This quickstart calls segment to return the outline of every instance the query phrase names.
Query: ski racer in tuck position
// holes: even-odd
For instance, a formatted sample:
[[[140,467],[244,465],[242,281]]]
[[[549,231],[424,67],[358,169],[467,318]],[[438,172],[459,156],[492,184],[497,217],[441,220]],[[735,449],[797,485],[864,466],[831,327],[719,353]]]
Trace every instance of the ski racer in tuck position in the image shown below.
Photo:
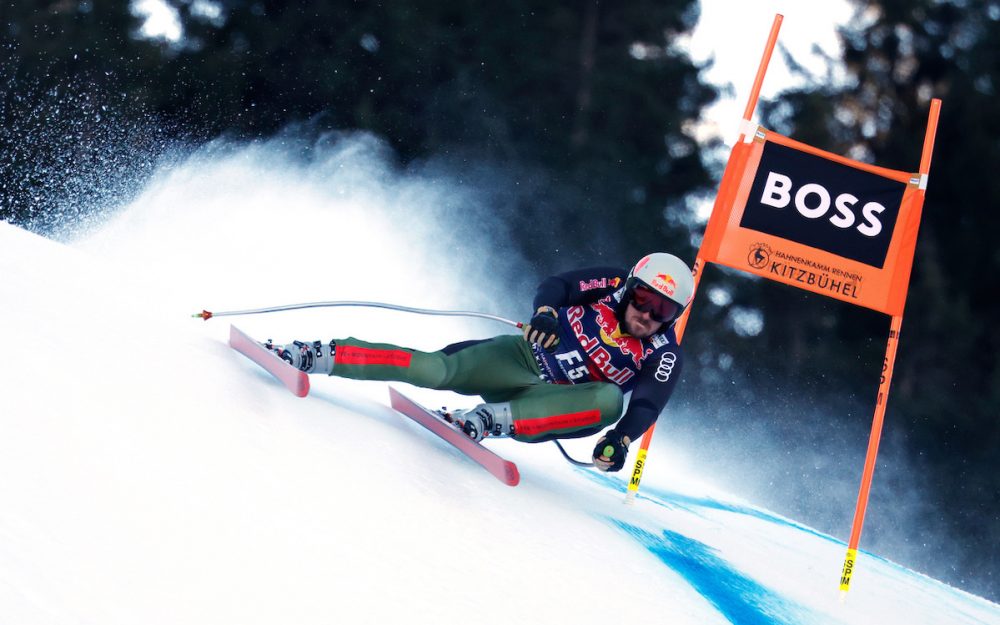
[[[349,338],[268,346],[287,362],[305,372],[365,380],[394,381],[481,397],[484,403],[445,416],[477,442],[488,436],[509,436],[524,443],[590,436],[611,425],[593,449],[594,466],[603,471],[619,471],[624,465],[630,442],[643,434],[657,419],[677,383],[683,357],[672,327],[692,299],[694,286],[691,270],[678,257],[665,253],[653,253],[642,258],[627,274],[619,268],[599,267],[572,271],[547,278],[539,285],[534,301],[534,313],[522,336],[508,335],[453,344],[431,353],[393,345]],[[632,392],[623,416],[624,393]]]

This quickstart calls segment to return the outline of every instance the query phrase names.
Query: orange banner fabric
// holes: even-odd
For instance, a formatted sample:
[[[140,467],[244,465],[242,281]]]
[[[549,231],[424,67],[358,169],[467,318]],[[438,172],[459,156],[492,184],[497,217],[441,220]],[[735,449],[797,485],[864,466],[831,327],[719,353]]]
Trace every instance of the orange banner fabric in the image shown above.
[[[892,315],[901,315],[904,307],[924,199],[920,175],[873,166],[826,152],[759,127],[749,141],[740,142],[732,150],[700,251],[707,262],[714,262],[776,281]]]

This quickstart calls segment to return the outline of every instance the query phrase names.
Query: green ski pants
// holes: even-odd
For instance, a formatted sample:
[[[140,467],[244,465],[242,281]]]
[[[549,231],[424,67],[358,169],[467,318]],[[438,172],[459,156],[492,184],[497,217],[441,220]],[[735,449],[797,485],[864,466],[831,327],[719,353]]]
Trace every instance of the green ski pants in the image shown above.
[[[431,353],[383,343],[370,343],[353,338],[335,339],[336,349],[332,375],[362,380],[399,381],[426,388],[452,391],[465,395],[479,395],[487,403],[510,402],[514,423],[515,439],[526,442],[540,442],[554,439],[588,436],[616,422],[622,413],[623,397],[619,388],[612,383],[592,382],[572,385],[550,384],[543,380],[528,343],[519,336],[505,335],[486,340],[457,344]]]

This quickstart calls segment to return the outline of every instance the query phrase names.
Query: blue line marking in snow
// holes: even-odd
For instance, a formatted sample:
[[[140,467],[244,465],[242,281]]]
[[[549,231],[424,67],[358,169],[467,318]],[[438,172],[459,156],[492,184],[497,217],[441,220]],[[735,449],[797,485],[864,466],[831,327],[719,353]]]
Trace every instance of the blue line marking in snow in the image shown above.
[[[761,509],[743,505],[724,503],[714,499],[689,496],[648,487],[646,491],[647,499],[653,503],[663,506],[668,506],[671,502],[676,506],[692,506],[746,515],[775,524],[793,528],[825,540],[846,546],[844,542],[804,525]]]
[[[763,510],[744,505],[726,503],[706,497],[697,497],[646,486],[638,498],[667,509],[683,509],[700,516],[699,509],[709,509],[745,515],[779,525],[795,529],[845,547],[847,543],[806,526]],[[914,571],[876,554],[863,550],[858,550],[866,558],[886,565],[899,574],[944,588],[951,592],[961,592],[925,575]],[[614,519],[609,519],[616,525],[635,537],[665,563],[672,566],[663,549],[662,541],[651,534]],[[608,475],[590,470],[579,469],[585,476],[596,484],[624,494],[627,490],[627,483]],[[672,544],[687,542],[707,550],[712,548],[675,533],[664,530],[664,537],[677,537]],[[768,619],[760,620],[738,621],[730,619],[734,623],[767,623]],[[700,586],[685,575],[696,589],[705,594]],[[723,561],[713,554],[722,564],[731,570]],[[752,580],[746,580],[750,584],[757,584]],[[780,624],[787,621],[773,621]]]
[[[831,536],[791,520],[760,509],[742,505],[725,503],[714,499],[703,497],[695,497],[674,492],[662,490],[647,486],[643,488],[643,492],[639,494],[638,498],[649,501],[656,505],[670,509],[682,508],[698,514],[697,508],[716,510],[749,516],[779,525],[793,528],[845,547],[846,543]],[[601,485],[623,492],[627,489],[625,483],[614,479],[607,475],[580,469],[591,479]],[[881,557],[860,550],[865,556],[885,560]]]
[[[783,598],[735,569],[719,556],[715,550],[702,543],[668,530],[662,531],[662,538],[622,521],[611,519],[612,523],[636,539],[643,546],[681,576],[729,621],[734,625],[798,625],[816,620],[801,606]]]

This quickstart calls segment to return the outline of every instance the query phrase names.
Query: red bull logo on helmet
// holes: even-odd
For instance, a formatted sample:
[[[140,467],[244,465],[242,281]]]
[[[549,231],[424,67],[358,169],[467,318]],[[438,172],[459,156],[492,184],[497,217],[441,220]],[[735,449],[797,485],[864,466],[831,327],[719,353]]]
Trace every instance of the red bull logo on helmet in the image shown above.
[[[664,273],[660,273],[653,278],[651,286],[669,296],[673,296],[676,292],[677,284],[672,276]]]

